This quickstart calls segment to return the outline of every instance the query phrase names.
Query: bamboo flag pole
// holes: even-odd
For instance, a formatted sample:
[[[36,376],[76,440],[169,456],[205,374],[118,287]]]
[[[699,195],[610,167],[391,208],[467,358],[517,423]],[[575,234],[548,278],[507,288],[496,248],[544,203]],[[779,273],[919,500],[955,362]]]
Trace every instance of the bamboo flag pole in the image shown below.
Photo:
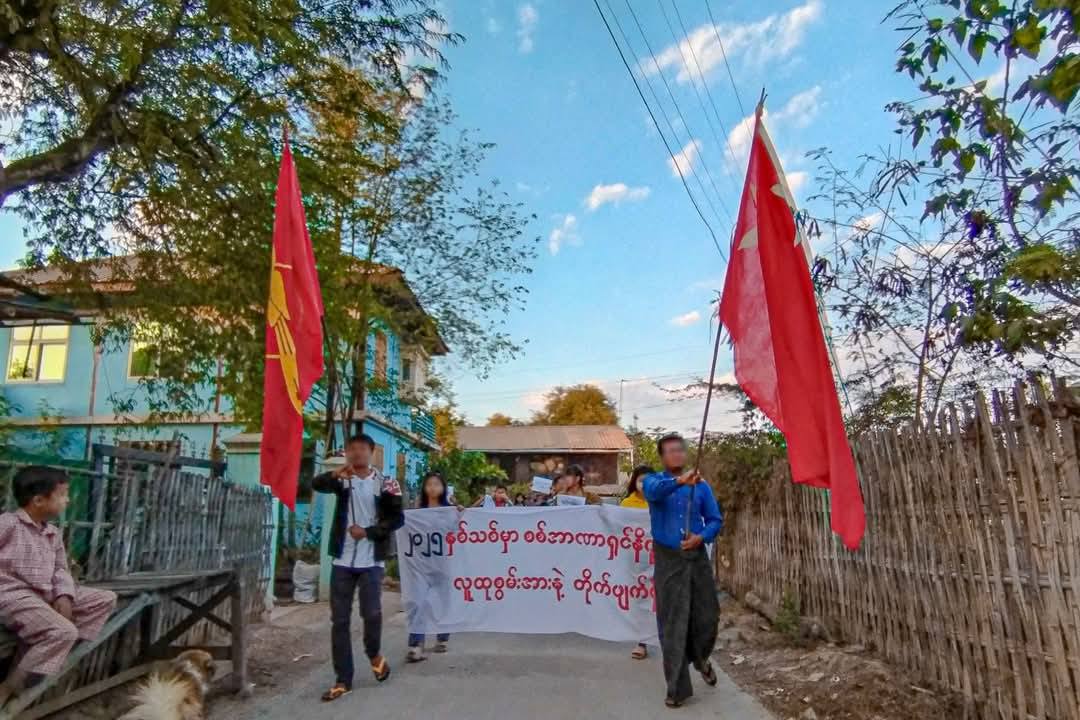
[[[697,455],[695,459],[694,471],[697,472],[700,468],[712,395],[715,377],[715,372],[722,335],[722,326],[719,322],[719,297],[718,295],[717,316],[718,322],[708,382],[706,398],[702,423],[700,430]],[[686,513],[683,537],[688,539],[690,533],[697,483],[691,485],[690,497]]]
[[[697,472],[700,468],[714,383],[716,367],[722,334],[723,327],[719,320],[719,304],[722,299],[722,294],[718,296],[717,314],[718,324],[711,364],[703,417],[699,435],[698,450],[695,460],[694,471]],[[690,536],[694,502],[697,482],[691,488],[690,498],[686,514],[683,535],[684,539]],[[764,104],[767,96],[764,87],[762,89],[754,118],[759,121],[764,110]],[[738,227],[732,229],[733,235]]]

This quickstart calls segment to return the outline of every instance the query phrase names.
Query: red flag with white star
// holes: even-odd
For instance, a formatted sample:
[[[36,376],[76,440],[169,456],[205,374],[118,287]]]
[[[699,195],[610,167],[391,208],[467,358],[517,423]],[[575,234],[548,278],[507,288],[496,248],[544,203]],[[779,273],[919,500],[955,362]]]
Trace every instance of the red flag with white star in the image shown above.
[[[795,204],[759,110],[720,309],[720,318],[733,340],[736,378],[753,403],[767,415],[786,438],[793,481],[831,491],[831,527],[851,551],[859,548],[865,527],[865,511],[855,467],[844,425],[809,269],[810,249],[795,221]]]

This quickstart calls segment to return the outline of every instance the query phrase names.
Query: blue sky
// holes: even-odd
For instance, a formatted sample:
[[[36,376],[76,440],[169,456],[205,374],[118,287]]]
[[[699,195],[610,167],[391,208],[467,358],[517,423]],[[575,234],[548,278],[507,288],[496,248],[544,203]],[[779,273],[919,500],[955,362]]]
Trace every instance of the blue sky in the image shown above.
[[[462,123],[496,144],[483,168],[539,217],[531,231],[543,239],[526,310],[510,317],[509,331],[527,344],[521,357],[479,380],[449,357],[437,367],[451,379],[461,410],[476,424],[495,411],[526,419],[552,385],[596,382],[617,401],[623,388],[623,422],[688,431],[700,425],[702,401],[671,403],[659,386],[676,387],[706,373],[711,351],[710,302],[722,283],[725,264],[691,203],[592,2],[581,0],[444,0],[442,8],[451,30],[464,34],[467,42],[446,52],[451,66],[440,92],[450,97]],[[856,164],[858,154],[897,140],[885,103],[915,94],[911,83],[893,72],[897,35],[880,21],[892,2],[841,0],[709,0],[745,110],[751,112],[763,85],[768,90],[769,128],[798,199],[812,194],[813,169],[803,157],[808,150],[828,146],[841,164]],[[704,0],[629,0],[661,67],[654,66],[625,0],[608,0],[634,50],[647,98],[650,86],[661,100],[659,119],[666,133],[671,120],[680,161],[702,179],[689,181],[724,248],[732,225],[722,206],[734,214],[742,181],[746,134],[740,131],[742,115],[722,60]],[[10,267],[23,252],[21,227],[13,217],[0,213],[0,266]],[[738,424],[729,404],[721,402],[710,421],[713,430]],[[718,374],[731,372],[730,351],[723,350]],[[684,117],[679,118],[662,81],[668,82]],[[671,2],[675,1],[687,32],[683,32]]]
[[[725,266],[704,224],[696,215],[592,2],[446,2],[445,9],[451,29],[468,37],[465,45],[449,50],[451,67],[445,87],[464,123],[497,144],[486,167],[539,216],[534,230],[544,240],[527,309],[511,318],[512,331],[529,342],[522,358],[500,367],[493,377],[481,381],[447,362],[460,407],[477,424],[497,410],[523,419],[541,404],[544,391],[554,385],[598,381],[617,401],[623,388],[623,421],[688,431],[700,425],[702,401],[672,403],[658,386],[675,387],[706,371],[711,353],[710,302],[721,285]],[[890,3],[831,0],[709,1],[746,111],[751,112],[762,87],[767,87],[770,131],[799,198],[812,194],[813,170],[803,155],[820,146],[832,147],[840,163],[855,163],[860,153],[897,140],[885,103],[914,94],[909,82],[893,73],[896,34],[880,22]],[[694,180],[690,183],[725,249],[731,225],[720,204],[735,212],[744,169],[746,135],[738,130],[742,118],[703,0],[677,0],[686,35],[668,0],[630,1],[686,121],[680,120],[624,0],[610,2],[678,137],[676,152],[697,141],[692,163],[718,212],[715,216]],[[738,424],[730,403],[720,403],[708,426],[716,430]],[[731,372],[731,351],[723,349],[718,374]],[[685,45],[680,51],[660,7]],[[732,163],[728,141],[739,161]]]

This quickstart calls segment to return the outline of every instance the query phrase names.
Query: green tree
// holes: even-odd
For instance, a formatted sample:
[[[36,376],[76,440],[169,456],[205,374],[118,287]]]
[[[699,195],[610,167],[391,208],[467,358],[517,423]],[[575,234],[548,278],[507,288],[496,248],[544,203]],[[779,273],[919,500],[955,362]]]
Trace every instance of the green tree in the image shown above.
[[[310,429],[326,432],[339,415],[349,425],[366,403],[369,329],[390,330],[422,346],[447,340],[482,373],[516,348],[501,326],[507,312],[524,301],[520,280],[535,255],[536,239],[523,235],[529,218],[478,171],[489,145],[452,129],[453,113],[431,90],[440,62],[439,43],[457,42],[425,0],[353,0],[332,6],[237,3],[208,12],[185,3],[158,3],[154,12],[174,8],[180,26],[140,67],[140,91],[129,97],[121,112],[169,119],[169,133],[129,122],[130,137],[111,138],[81,165],[33,182],[10,184],[52,140],[83,136],[78,94],[64,50],[101,17],[115,16],[113,24],[99,27],[78,47],[79,61],[102,78],[132,58],[131,43],[156,41],[160,17],[131,2],[37,16],[16,27],[10,46],[0,42],[0,83],[26,90],[0,99],[17,126],[5,173],[10,209],[22,214],[31,228],[28,268],[49,264],[60,268],[64,294],[82,307],[103,307],[97,341],[115,347],[138,330],[154,359],[157,374],[140,380],[155,419],[211,410],[220,394],[232,399],[238,421],[254,427],[261,419],[264,325],[274,198],[283,124],[294,127],[292,142],[326,307],[325,326],[330,363],[314,397],[324,405],[322,420],[309,418]],[[370,389],[385,394],[397,379],[392,369]],[[97,291],[124,288],[124,298],[104,302]],[[134,402],[134,395],[111,398],[119,413]],[[46,110],[64,98],[72,103],[61,113]],[[126,257],[94,263],[116,248]],[[34,45],[37,33],[47,34],[45,50]]]
[[[614,403],[599,387],[589,384],[580,384],[572,386],[558,386],[546,394],[544,409],[533,414],[532,425],[613,425],[619,423]]]
[[[520,423],[509,416],[496,412],[489,417],[486,424],[490,427],[495,427],[519,425]]]
[[[476,451],[463,451],[459,449],[453,449],[438,456],[431,464],[430,469],[441,473],[447,483],[454,486],[456,499],[462,504],[467,504],[484,491],[486,487],[492,484],[507,481],[507,474],[503,469],[488,462],[484,454]]]
[[[453,404],[444,404],[433,407],[431,411],[435,426],[436,441],[445,453],[457,448],[457,429],[465,424],[465,418],[459,414]]]
[[[191,164],[207,169],[240,159],[244,150],[266,149],[286,118],[299,120],[330,65],[363,57],[365,66],[399,86],[430,81],[431,71],[415,73],[401,63],[403,56],[442,61],[437,45],[458,38],[443,32],[442,18],[423,0],[347,0],[328,5],[281,0],[196,3],[187,0],[54,2],[49,0],[25,0],[0,4],[0,113],[14,122],[0,179],[0,206],[15,197],[22,213],[40,219],[59,214],[78,222],[50,243],[64,253],[107,250],[107,224],[138,207],[150,185]],[[77,208],[65,208],[64,203],[79,200]],[[47,251],[45,237],[39,237],[39,248]]]
[[[622,454],[620,470],[628,474],[637,466],[646,465],[655,469],[659,470],[661,466],[657,446],[657,441],[666,431],[661,428],[656,427],[645,429],[632,428],[626,433],[634,448],[630,454]]]
[[[1080,236],[1077,229],[1078,128],[1073,100],[1080,83],[1076,3],[1038,0],[950,2],[904,0],[888,15],[903,35],[896,68],[918,83],[918,98],[888,105],[913,150],[894,148],[868,157],[856,173],[838,170],[826,153],[820,153],[822,198],[834,202],[831,217],[802,218],[807,228],[832,235],[832,244],[816,259],[815,277],[861,376],[883,387],[911,384],[916,418],[935,413],[944,401],[972,384],[992,384],[1053,365],[1076,364],[1067,349],[1080,321]],[[870,392],[864,398],[873,404],[888,397]]]
[[[530,272],[539,239],[524,234],[531,217],[499,189],[499,183],[480,176],[480,165],[492,144],[476,140],[471,132],[453,130],[456,118],[446,101],[430,95],[421,103],[409,100],[402,111],[407,116],[398,133],[373,133],[335,112],[329,114],[329,154],[350,150],[362,161],[353,178],[338,181],[328,206],[327,222],[338,239],[342,254],[359,259],[370,271],[359,274],[350,293],[352,312],[342,318],[345,331],[334,334],[351,340],[340,376],[346,379],[347,414],[366,407],[367,384],[352,379],[367,377],[367,334],[358,331],[374,321],[424,335],[426,317],[416,312],[406,312],[409,298],[378,292],[379,269],[388,266],[402,271],[427,312],[435,317],[439,335],[452,346],[457,356],[483,376],[500,360],[513,356],[519,348],[503,329],[506,313],[523,306],[527,291],[519,279]]]

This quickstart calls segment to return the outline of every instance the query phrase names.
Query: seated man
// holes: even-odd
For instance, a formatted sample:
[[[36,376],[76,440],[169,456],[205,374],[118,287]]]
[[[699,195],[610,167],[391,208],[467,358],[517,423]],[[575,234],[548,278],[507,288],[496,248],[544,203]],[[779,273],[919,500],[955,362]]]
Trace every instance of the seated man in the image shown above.
[[[13,493],[20,510],[0,515],[0,621],[19,638],[23,654],[0,688],[0,707],[25,689],[29,682],[60,672],[76,640],[92,640],[98,635],[115,607],[117,598],[113,592],[76,586],[68,568],[67,557],[60,529],[48,522],[62,515],[68,504],[68,477],[62,470],[28,465],[14,476]]]

